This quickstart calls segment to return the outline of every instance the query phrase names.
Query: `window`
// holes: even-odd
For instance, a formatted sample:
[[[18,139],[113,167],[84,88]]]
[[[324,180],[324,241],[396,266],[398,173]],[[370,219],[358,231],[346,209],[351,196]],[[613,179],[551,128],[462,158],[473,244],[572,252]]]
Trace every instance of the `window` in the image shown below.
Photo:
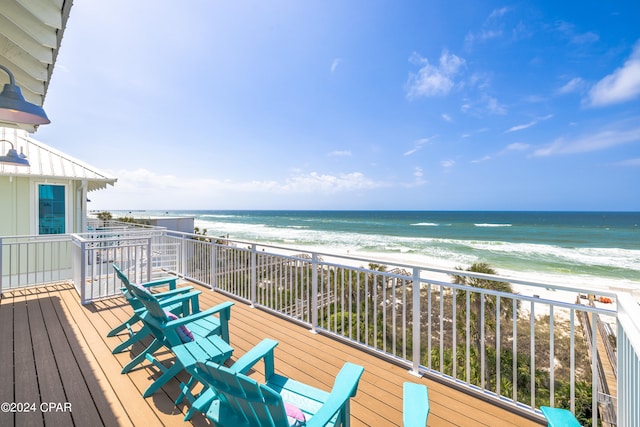
[[[38,184],[38,222],[39,234],[65,234],[65,229],[66,218],[65,211],[65,185]]]

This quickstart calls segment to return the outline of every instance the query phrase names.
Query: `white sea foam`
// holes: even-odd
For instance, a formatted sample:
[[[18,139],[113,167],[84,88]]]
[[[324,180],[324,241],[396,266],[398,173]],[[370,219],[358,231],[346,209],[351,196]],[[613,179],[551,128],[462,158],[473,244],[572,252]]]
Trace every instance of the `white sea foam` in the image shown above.
[[[512,225],[513,224],[508,224],[490,223],[477,223],[473,225],[477,227],[511,227]]]
[[[440,225],[441,224],[436,223],[424,222],[420,223],[415,223],[410,225],[415,226],[425,226],[436,227]]]
[[[333,231],[320,231],[298,226],[276,227],[264,224],[231,223],[217,220],[214,215],[196,220],[197,227],[208,229],[210,235],[228,235],[231,239],[297,248],[303,251],[314,251],[323,253],[350,256],[405,265],[419,265],[453,270],[457,266],[466,267],[477,261],[488,261],[499,273],[532,281],[547,281],[551,283],[570,283],[577,287],[587,284],[613,286],[631,286],[638,276],[635,272],[640,271],[640,250],[612,248],[566,248],[553,245],[491,241],[477,241],[424,237],[407,237]],[[611,269],[624,269],[622,273],[611,276]],[[607,278],[599,276],[600,271],[606,272]],[[509,263],[509,267],[502,266],[503,261]]]
[[[491,242],[468,242],[469,246],[480,251],[513,255],[517,255],[521,259],[564,262],[574,264],[578,264],[590,266],[598,266],[636,270],[640,270],[640,250],[636,250],[615,248],[566,248],[550,245],[523,243]]]

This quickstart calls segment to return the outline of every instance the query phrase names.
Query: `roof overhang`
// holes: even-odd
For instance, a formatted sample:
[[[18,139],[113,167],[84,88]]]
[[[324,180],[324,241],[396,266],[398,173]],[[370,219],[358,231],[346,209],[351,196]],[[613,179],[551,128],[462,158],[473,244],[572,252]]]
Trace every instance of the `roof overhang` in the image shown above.
[[[24,153],[31,166],[16,165],[4,163],[0,163],[0,176],[24,177],[42,179],[61,179],[85,182],[88,191],[103,189],[115,183],[118,179],[86,163],[45,144],[29,136],[25,130],[0,128],[0,153],[5,153],[9,148],[13,148],[18,152]]]
[[[73,1],[69,0],[2,0],[2,6],[0,10],[0,64],[10,69],[26,100],[39,106],[43,105]],[[38,126],[1,122],[0,126],[21,128],[30,132],[34,132]],[[4,72],[0,72],[0,88],[9,81],[9,77]]]

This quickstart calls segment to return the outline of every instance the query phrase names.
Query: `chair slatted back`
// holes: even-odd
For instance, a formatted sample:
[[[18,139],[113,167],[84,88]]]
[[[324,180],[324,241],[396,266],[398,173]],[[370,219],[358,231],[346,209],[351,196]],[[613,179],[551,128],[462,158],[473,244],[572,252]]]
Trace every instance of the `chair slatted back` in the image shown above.
[[[282,397],[267,386],[258,382],[242,374],[236,373],[224,366],[211,362],[198,362],[197,367],[199,373],[206,382],[217,391],[221,404],[233,414],[232,419],[219,420],[221,425],[229,425],[236,424],[246,426],[254,426],[289,427]]]
[[[113,266],[117,276],[121,281],[125,287],[125,289],[123,293],[128,302],[131,304],[134,309],[142,308],[142,305],[133,295],[129,290],[131,284],[128,278],[115,263]]]
[[[169,320],[165,311],[161,306],[158,300],[147,290],[135,285],[131,284],[126,275],[115,265],[113,267],[118,277],[122,281],[129,294],[133,295],[133,299],[139,302],[146,310],[142,317],[154,336],[165,344],[171,346],[183,343],[175,329],[166,329],[163,327]]]

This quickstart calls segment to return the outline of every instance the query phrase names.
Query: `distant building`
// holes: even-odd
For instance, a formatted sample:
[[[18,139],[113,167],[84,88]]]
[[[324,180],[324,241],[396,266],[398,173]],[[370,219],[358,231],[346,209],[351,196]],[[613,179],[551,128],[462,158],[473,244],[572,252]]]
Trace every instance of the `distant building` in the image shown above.
[[[27,131],[21,129],[0,127],[0,155],[4,155],[13,146],[18,153],[22,152],[31,166],[0,163],[0,236],[59,234],[81,232],[86,231],[87,197],[89,192],[102,189],[114,184],[117,179],[87,164],[30,137]]]

